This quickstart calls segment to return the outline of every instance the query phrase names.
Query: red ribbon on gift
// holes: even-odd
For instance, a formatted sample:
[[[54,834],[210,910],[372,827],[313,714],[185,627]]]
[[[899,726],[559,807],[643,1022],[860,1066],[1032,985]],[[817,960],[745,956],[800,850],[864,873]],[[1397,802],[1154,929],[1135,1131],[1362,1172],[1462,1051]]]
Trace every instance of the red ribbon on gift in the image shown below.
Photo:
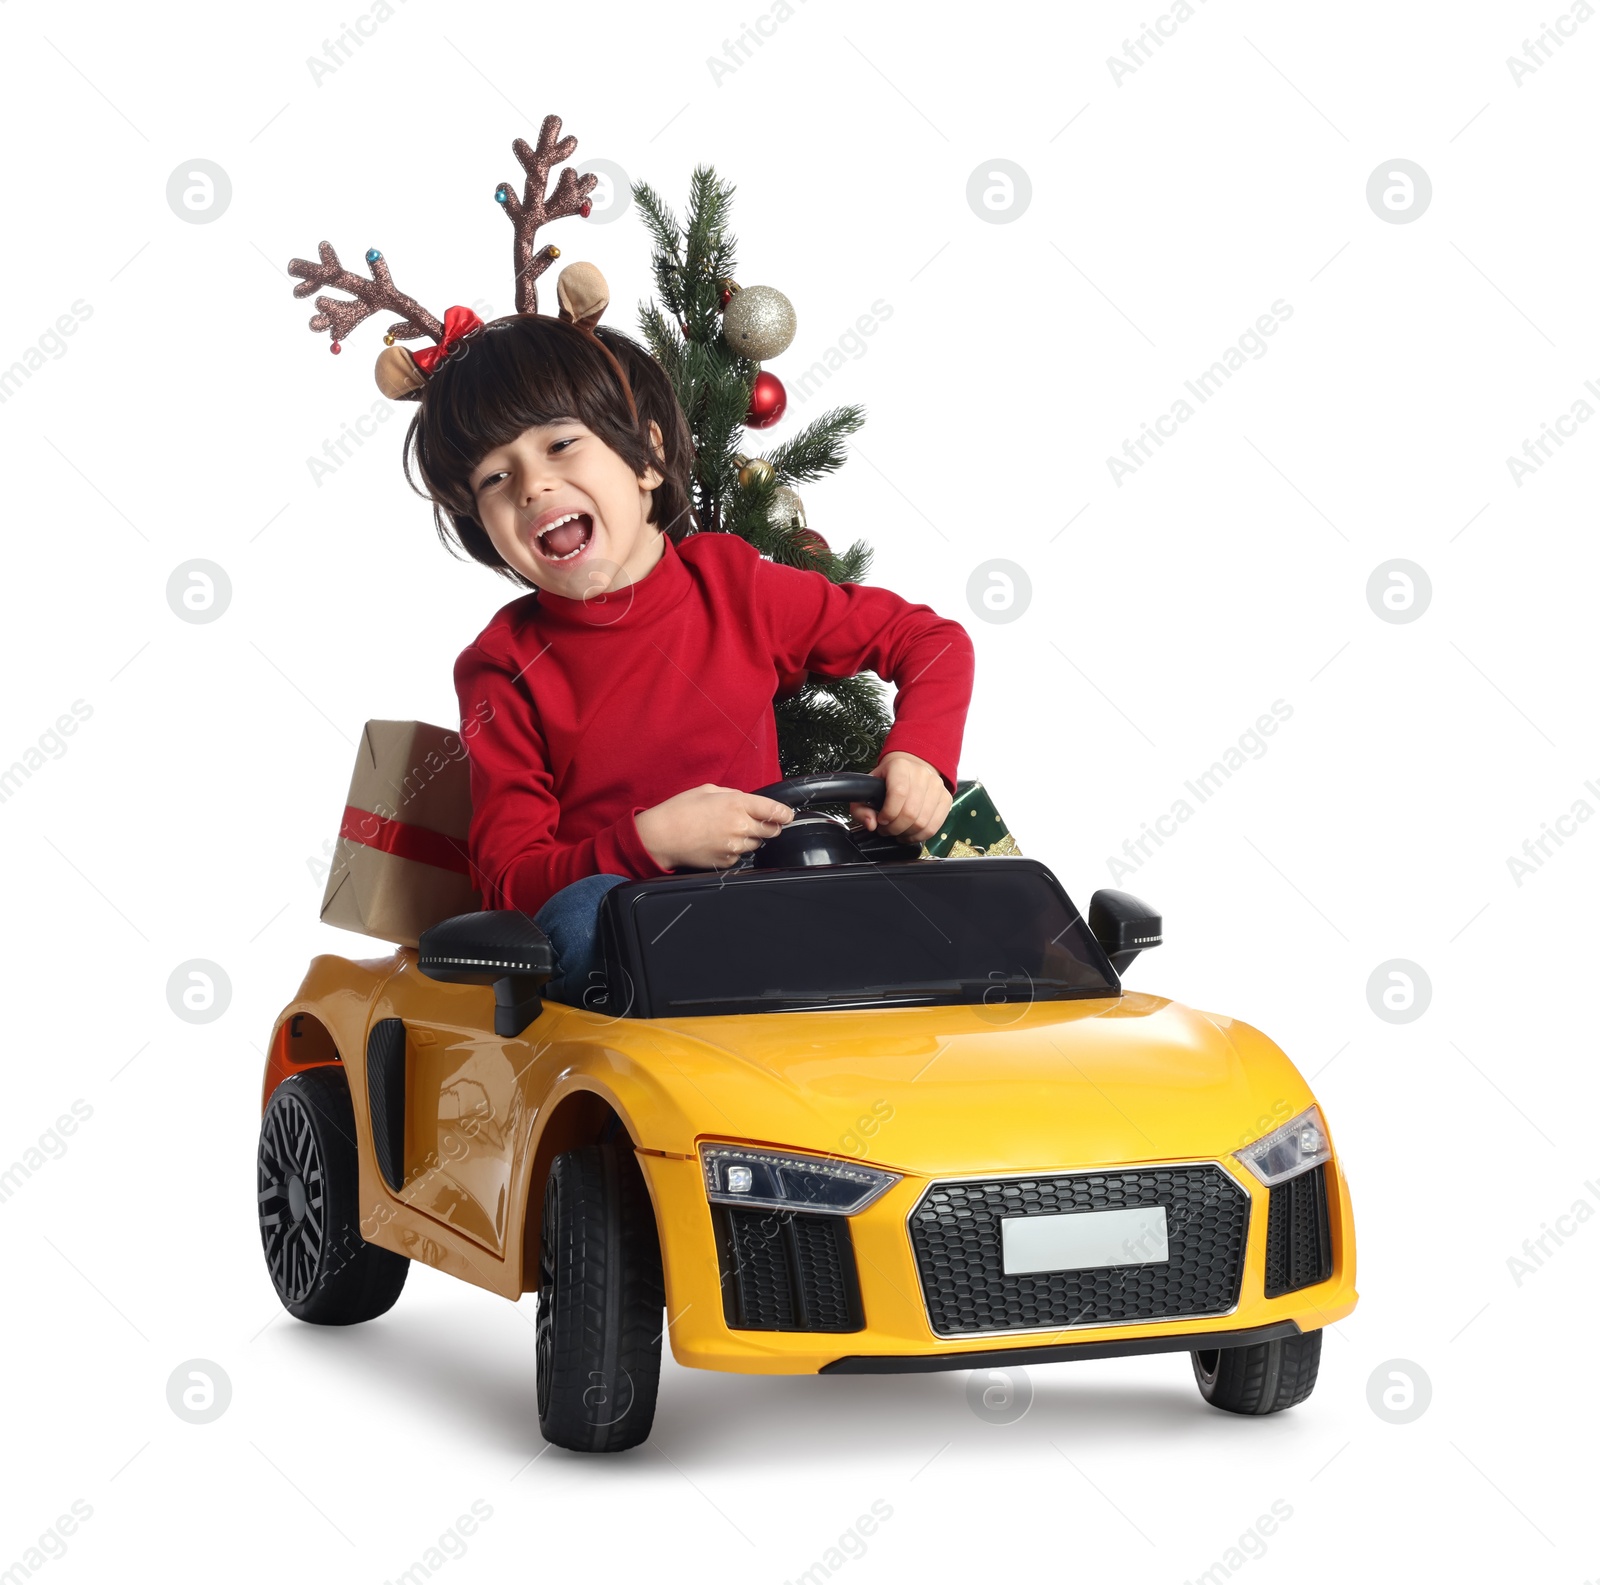
[[[468,858],[458,839],[426,828],[397,821],[347,804],[341,823],[339,836],[373,849],[463,875],[470,875]]]
[[[440,360],[447,356],[457,342],[484,326],[481,318],[470,308],[454,306],[447,309],[443,324],[443,337],[437,346],[420,348],[411,354],[413,363],[425,373],[431,373]]]

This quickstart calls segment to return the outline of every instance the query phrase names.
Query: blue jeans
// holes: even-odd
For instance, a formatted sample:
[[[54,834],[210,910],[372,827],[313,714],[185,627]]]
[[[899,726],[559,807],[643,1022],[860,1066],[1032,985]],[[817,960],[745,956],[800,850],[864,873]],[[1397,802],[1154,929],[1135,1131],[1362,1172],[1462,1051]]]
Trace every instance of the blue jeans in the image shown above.
[[[541,990],[543,997],[581,1007],[585,990],[604,981],[599,939],[599,907],[606,892],[629,878],[612,874],[595,874],[577,880],[552,895],[534,916],[534,923],[550,938],[556,961],[556,972]]]

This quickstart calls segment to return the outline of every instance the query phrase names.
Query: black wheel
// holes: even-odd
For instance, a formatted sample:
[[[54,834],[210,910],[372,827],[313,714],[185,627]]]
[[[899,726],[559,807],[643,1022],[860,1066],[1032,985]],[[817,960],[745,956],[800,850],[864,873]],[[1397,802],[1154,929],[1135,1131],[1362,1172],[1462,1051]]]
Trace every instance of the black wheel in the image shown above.
[[[1317,1380],[1322,1340],[1320,1329],[1294,1336],[1247,1346],[1194,1352],[1192,1356],[1196,1379],[1203,1397],[1214,1407],[1238,1414],[1261,1415],[1278,1412],[1306,1400]]]
[[[366,1242],[360,1235],[357,1152],[351,1099],[343,1069],[328,1065],[292,1075],[274,1090],[263,1117],[258,1150],[258,1212],[263,1248],[270,1277],[285,1309],[300,1320],[323,1325],[347,1325],[372,1319],[392,1307],[405,1284],[409,1259]]]
[[[623,1142],[590,1146],[556,1156],[546,1183],[540,1241],[538,1306],[536,1319],[537,1399],[541,1430],[547,1441],[575,1451],[614,1452],[635,1446],[647,1438],[654,1416],[659,1379],[664,1298],[658,1239],[648,1192],[632,1150]]]

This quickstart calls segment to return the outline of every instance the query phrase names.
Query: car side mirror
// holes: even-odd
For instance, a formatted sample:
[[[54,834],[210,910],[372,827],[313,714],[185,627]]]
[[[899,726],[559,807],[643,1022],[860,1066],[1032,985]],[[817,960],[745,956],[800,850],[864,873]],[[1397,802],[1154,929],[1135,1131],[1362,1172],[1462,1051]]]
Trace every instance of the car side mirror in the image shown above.
[[[1139,899],[1127,893],[1111,889],[1102,889],[1092,895],[1087,921],[1091,933],[1106,953],[1118,975],[1122,975],[1142,951],[1162,944],[1162,920],[1160,915]]]
[[[492,985],[495,995],[494,1032],[505,1039],[520,1035],[542,1010],[541,987],[554,975],[555,958],[548,936],[525,914],[511,909],[456,915],[425,930],[419,938],[418,969],[423,975],[442,982]]]

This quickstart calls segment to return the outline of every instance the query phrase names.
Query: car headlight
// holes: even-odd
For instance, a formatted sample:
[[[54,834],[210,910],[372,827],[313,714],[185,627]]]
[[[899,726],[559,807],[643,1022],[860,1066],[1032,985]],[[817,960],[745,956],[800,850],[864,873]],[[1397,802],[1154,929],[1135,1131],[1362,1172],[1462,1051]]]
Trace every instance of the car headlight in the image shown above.
[[[1318,1106],[1313,1106],[1274,1131],[1234,1154],[1266,1187],[1276,1185],[1329,1160],[1332,1154]]]
[[[900,1175],[848,1162],[732,1145],[702,1144],[700,1154],[708,1197],[713,1203],[852,1216],[877,1199],[899,1180]]]

